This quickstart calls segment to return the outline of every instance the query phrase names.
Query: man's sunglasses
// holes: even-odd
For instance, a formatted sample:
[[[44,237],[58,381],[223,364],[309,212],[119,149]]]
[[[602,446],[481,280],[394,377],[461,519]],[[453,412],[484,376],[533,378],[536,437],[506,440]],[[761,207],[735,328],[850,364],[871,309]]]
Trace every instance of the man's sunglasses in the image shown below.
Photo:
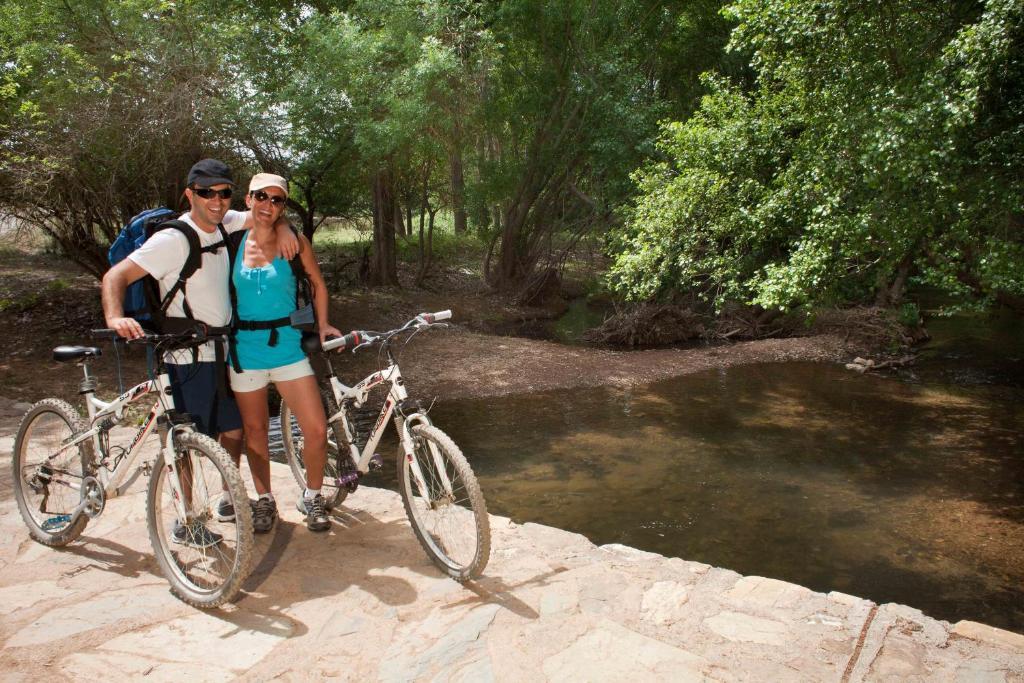
[[[251,193],[253,197],[257,202],[263,202],[268,200],[276,206],[283,205],[287,201],[285,197],[271,195],[261,190]]]
[[[229,199],[232,195],[232,188],[227,188],[216,190],[209,188],[192,188],[193,193],[204,199],[210,199],[216,196],[218,196],[223,199]]]

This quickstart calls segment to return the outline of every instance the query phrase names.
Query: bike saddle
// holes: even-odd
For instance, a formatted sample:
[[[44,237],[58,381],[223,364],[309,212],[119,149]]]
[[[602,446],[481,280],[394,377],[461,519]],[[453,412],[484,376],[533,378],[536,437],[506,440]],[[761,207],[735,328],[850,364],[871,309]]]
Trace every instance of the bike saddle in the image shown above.
[[[101,355],[101,349],[96,347],[76,346],[62,345],[53,349],[53,359],[57,361],[64,362],[87,357],[97,357]]]

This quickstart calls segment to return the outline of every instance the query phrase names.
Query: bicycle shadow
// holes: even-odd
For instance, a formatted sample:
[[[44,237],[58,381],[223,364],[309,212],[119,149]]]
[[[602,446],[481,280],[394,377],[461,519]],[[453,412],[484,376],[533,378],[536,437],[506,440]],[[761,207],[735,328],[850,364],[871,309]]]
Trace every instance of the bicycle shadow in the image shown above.
[[[110,572],[129,579],[151,576],[155,583],[162,583],[166,586],[166,579],[151,552],[140,552],[123,545],[102,537],[83,536],[74,544],[58,550],[93,562],[62,572],[61,577],[70,578],[92,569]],[[234,624],[236,628],[219,636],[222,640],[244,631],[257,630],[268,635],[284,638],[304,635],[308,630],[304,624],[285,615],[269,618],[265,615],[244,612],[229,605],[224,608],[196,611]],[[166,594],[177,603],[168,585]],[[155,625],[163,621],[159,619],[148,625]],[[282,619],[288,624],[281,624]],[[179,605],[187,607],[184,602]]]
[[[414,584],[404,579],[374,572],[392,567],[400,567],[432,579],[444,578],[444,574],[428,561],[405,518],[383,521],[367,511],[340,510],[333,514],[335,525],[326,537],[307,532],[302,524],[280,520],[260,559],[242,588],[248,593],[238,600],[239,605],[259,610],[258,605],[272,605],[272,609],[283,609],[297,599],[302,601],[336,595],[351,588],[357,588],[377,598],[381,603],[394,606],[414,603],[419,597]],[[552,570],[525,580],[509,583],[496,576],[484,576],[479,579],[456,583],[473,594],[446,604],[441,608],[454,609],[476,604],[495,604],[525,619],[533,620],[540,617],[539,612],[515,594],[524,588],[549,585],[551,578],[570,569],[558,565]],[[296,577],[274,582],[276,572],[295,573],[290,564],[298,561],[307,562],[313,571],[322,570],[315,578],[300,579],[301,591],[290,600],[285,597],[287,583]],[[345,552],[342,561],[337,560],[338,552]]]
[[[412,583],[402,578],[373,572],[401,565],[400,558],[413,548],[403,548],[406,533],[414,541],[407,527],[400,521],[383,521],[366,512],[335,511],[331,530],[320,533],[309,532],[302,523],[279,519],[265,546],[257,536],[257,551],[262,553],[243,586],[246,595],[239,599],[238,604],[249,604],[255,592],[273,596],[278,607],[285,607],[295,601],[336,595],[354,586],[373,596],[382,603],[394,606],[409,604],[417,600],[417,593]],[[294,584],[301,585],[301,591],[289,597],[285,593]],[[389,551],[397,547],[398,553]]]
[[[77,556],[92,561],[97,564],[80,566],[61,574],[66,577],[74,576],[90,569],[109,571],[126,578],[137,578],[145,574],[150,575],[157,579],[164,579],[155,560],[150,552],[141,552],[103,537],[94,537],[83,535],[74,543],[63,548],[55,550]]]
[[[547,586],[550,578],[569,570],[568,568],[559,566],[550,571],[520,582],[509,584],[497,577],[484,576],[479,579],[462,582],[463,587],[474,593],[476,597],[469,597],[461,601],[448,604],[444,609],[453,609],[476,603],[483,604],[495,604],[506,609],[519,616],[531,620],[539,618],[540,614],[528,604],[515,595],[514,590],[532,586]]]

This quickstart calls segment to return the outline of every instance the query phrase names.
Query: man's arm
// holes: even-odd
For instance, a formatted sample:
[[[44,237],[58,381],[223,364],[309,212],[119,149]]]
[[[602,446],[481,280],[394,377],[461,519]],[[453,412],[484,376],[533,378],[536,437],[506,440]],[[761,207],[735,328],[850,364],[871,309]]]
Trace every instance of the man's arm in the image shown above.
[[[300,243],[290,228],[290,223],[283,214],[275,224],[278,251],[284,258],[289,260],[299,253],[301,248]],[[251,229],[253,225],[252,212],[248,211],[243,212],[229,211],[225,218],[224,225],[226,232],[230,233],[245,229]]]
[[[275,230],[277,237],[278,252],[286,259],[290,260],[302,250],[301,244],[295,233],[291,228],[288,220],[282,216],[275,224]]]
[[[149,273],[128,257],[107,271],[102,280],[101,290],[102,306],[107,327],[116,330],[120,336],[129,339],[138,338],[144,335],[144,331],[135,319],[124,316],[123,303],[127,286]]]

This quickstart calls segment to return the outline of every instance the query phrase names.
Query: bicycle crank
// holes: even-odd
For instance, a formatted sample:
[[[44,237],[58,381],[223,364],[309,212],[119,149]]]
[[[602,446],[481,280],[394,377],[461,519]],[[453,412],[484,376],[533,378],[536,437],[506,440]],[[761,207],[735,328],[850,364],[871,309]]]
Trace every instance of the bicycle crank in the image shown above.
[[[82,500],[81,507],[82,511],[88,518],[93,519],[99,516],[104,510],[106,499],[105,493],[102,484],[94,477],[86,477],[82,483]]]

